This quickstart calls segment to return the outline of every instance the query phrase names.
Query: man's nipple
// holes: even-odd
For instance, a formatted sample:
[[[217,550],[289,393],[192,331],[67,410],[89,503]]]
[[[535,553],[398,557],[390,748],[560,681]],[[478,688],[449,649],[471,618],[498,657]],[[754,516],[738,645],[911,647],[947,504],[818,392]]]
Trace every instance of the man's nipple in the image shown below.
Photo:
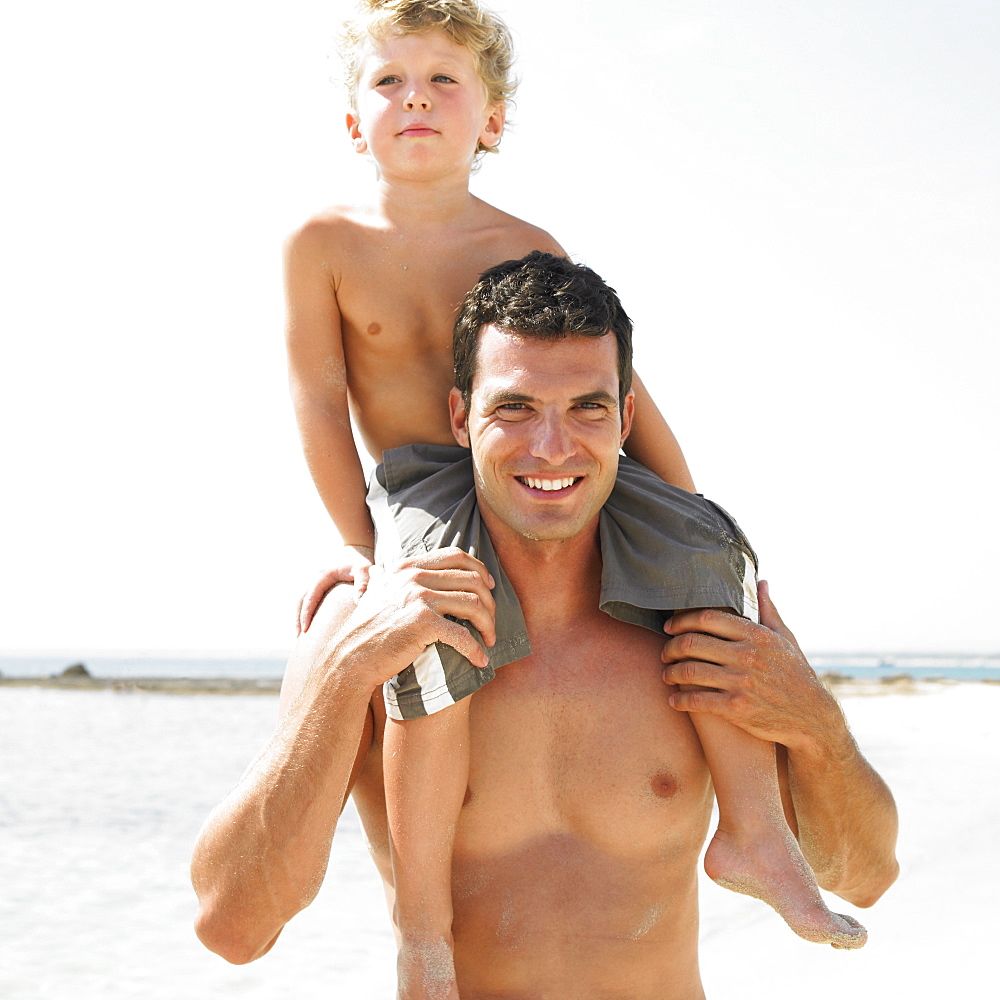
[[[372,322],[367,329],[367,333],[370,335],[376,335],[381,332],[381,328],[380,324],[376,322]]]
[[[650,782],[650,786],[653,794],[660,798],[667,799],[671,798],[676,795],[679,790],[679,784],[675,777],[667,772],[654,775]]]

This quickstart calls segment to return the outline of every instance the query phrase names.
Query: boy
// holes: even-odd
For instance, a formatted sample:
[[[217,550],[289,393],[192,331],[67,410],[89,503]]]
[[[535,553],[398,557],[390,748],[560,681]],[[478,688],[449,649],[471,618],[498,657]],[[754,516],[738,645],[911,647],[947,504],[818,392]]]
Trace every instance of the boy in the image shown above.
[[[346,546],[344,577],[363,587],[373,560],[374,532],[361,465],[350,430],[352,415],[373,458],[401,445],[453,445],[446,403],[453,381],[451,332],[459,302],[489,266],[537,250],[564,253],[547,233],[479,201],[467,188],[476,157],[496,149],[502,135],[507,101],[512,93],[510,40],[504,25],[471,0],[367,0],[345,31],[345,61],[352,103],[346,124],[356,151],[371,155],[377,166],[376,193],[372,201],[335,207],[315,217],[289,239],[286,256],[290,382],[309,470]],[[394,722],[386,727],[386,791],[393,850],[401,998],[458,997],[451,954],[451,841],[467,783],[468,697],[416,721]],[[718,790],[722,819],[705,864],[716,880],[769,901],[802,936],[848,948],[862,945],[864,934],[827,910],[780,813],[772,747],[751,739],[749,749],[710,720],[697,723]],[[693,491],[693,484],[675,439],[640,383],[636,385],[635,427],[625,449],[669,484]],[[747,817],[732,809],[734,780],[748,801],[764,800],[767,807]],[[489,607],[471,615],[489,647],[496,638]],[[733,779],[734,760],[749,773]]]

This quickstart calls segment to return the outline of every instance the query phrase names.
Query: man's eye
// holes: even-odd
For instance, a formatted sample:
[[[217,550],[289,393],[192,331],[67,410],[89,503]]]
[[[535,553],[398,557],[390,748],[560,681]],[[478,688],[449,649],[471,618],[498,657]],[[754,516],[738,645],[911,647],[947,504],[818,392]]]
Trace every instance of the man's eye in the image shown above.
[[[501,416],[516,417],[524,414],[527,409],[524,403],[508,403],[497,406],[497,411]]]
[[[583,401],[577,404],[577,408],[584,411],[589,415],[595,415],[603,413],[605,411],[606,407],[602,404],[591,401]]]

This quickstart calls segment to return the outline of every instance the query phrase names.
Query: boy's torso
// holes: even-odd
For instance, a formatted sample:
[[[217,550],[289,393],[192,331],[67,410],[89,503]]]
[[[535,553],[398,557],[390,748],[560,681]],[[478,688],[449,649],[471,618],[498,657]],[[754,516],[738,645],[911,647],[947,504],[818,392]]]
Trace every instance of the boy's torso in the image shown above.
[[[660,676],[662,640],[647,630],[619,622],[595,610],[590,620],[566,625],[550,636],[533,632],[534,655],[504,666],[472,702],[472,762],[468,795],[460,817],[454,861],[456,960],[463,997],[521,998],[628,997],[632,1000],[701,1000],[697,964],[697,862],[712,808],[710,780],[699,742],[687,717],[670,709]],[[388,874],[380,784],[380,724],[355,796],[383,874]]]
[[[384,450],[413,442],[453,444],[446,396],[453,384],[452,333],[455,317],[462,299],[484,270],[504,260],[520,257],[536,248],[562,252],[548,234],[473,198],[468,215],[455,224],[404,228],[390,225],[373,210],[337,209],[326,214],[330,247],[328,258],[339,310],[352,414],[370,453],[377,456]]]

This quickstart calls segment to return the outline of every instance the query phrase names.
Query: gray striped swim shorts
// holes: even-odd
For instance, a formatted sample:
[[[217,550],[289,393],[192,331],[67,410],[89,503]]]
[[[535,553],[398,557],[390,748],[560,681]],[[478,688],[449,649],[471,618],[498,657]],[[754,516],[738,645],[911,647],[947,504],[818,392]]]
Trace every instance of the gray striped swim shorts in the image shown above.
[[[495,670],[532,652],[519,601],[504,573],[478,511],[470,451],[457,446],[411,445],[386,452],[371,481],[367,500],[376,526],[376,558],[381,564],[456,545],[483,561],[495,580],[497,641],[489,650],[490,666],[479,669],[446,643],[435,643],[383,688],[388,716],[401,720],[432,714],[471,694],[493,678]],[[700,496],[669,485],[637,462],[621,456],[617,482],[600,515],[600,542],[603,563],[600,608],[615,618],[662,633],[662,626],[674,610],[721,606],[756,621],[756,556],[740,529],[722,508]],[[482,638],[471,624],[462,620],[482,646]]]

